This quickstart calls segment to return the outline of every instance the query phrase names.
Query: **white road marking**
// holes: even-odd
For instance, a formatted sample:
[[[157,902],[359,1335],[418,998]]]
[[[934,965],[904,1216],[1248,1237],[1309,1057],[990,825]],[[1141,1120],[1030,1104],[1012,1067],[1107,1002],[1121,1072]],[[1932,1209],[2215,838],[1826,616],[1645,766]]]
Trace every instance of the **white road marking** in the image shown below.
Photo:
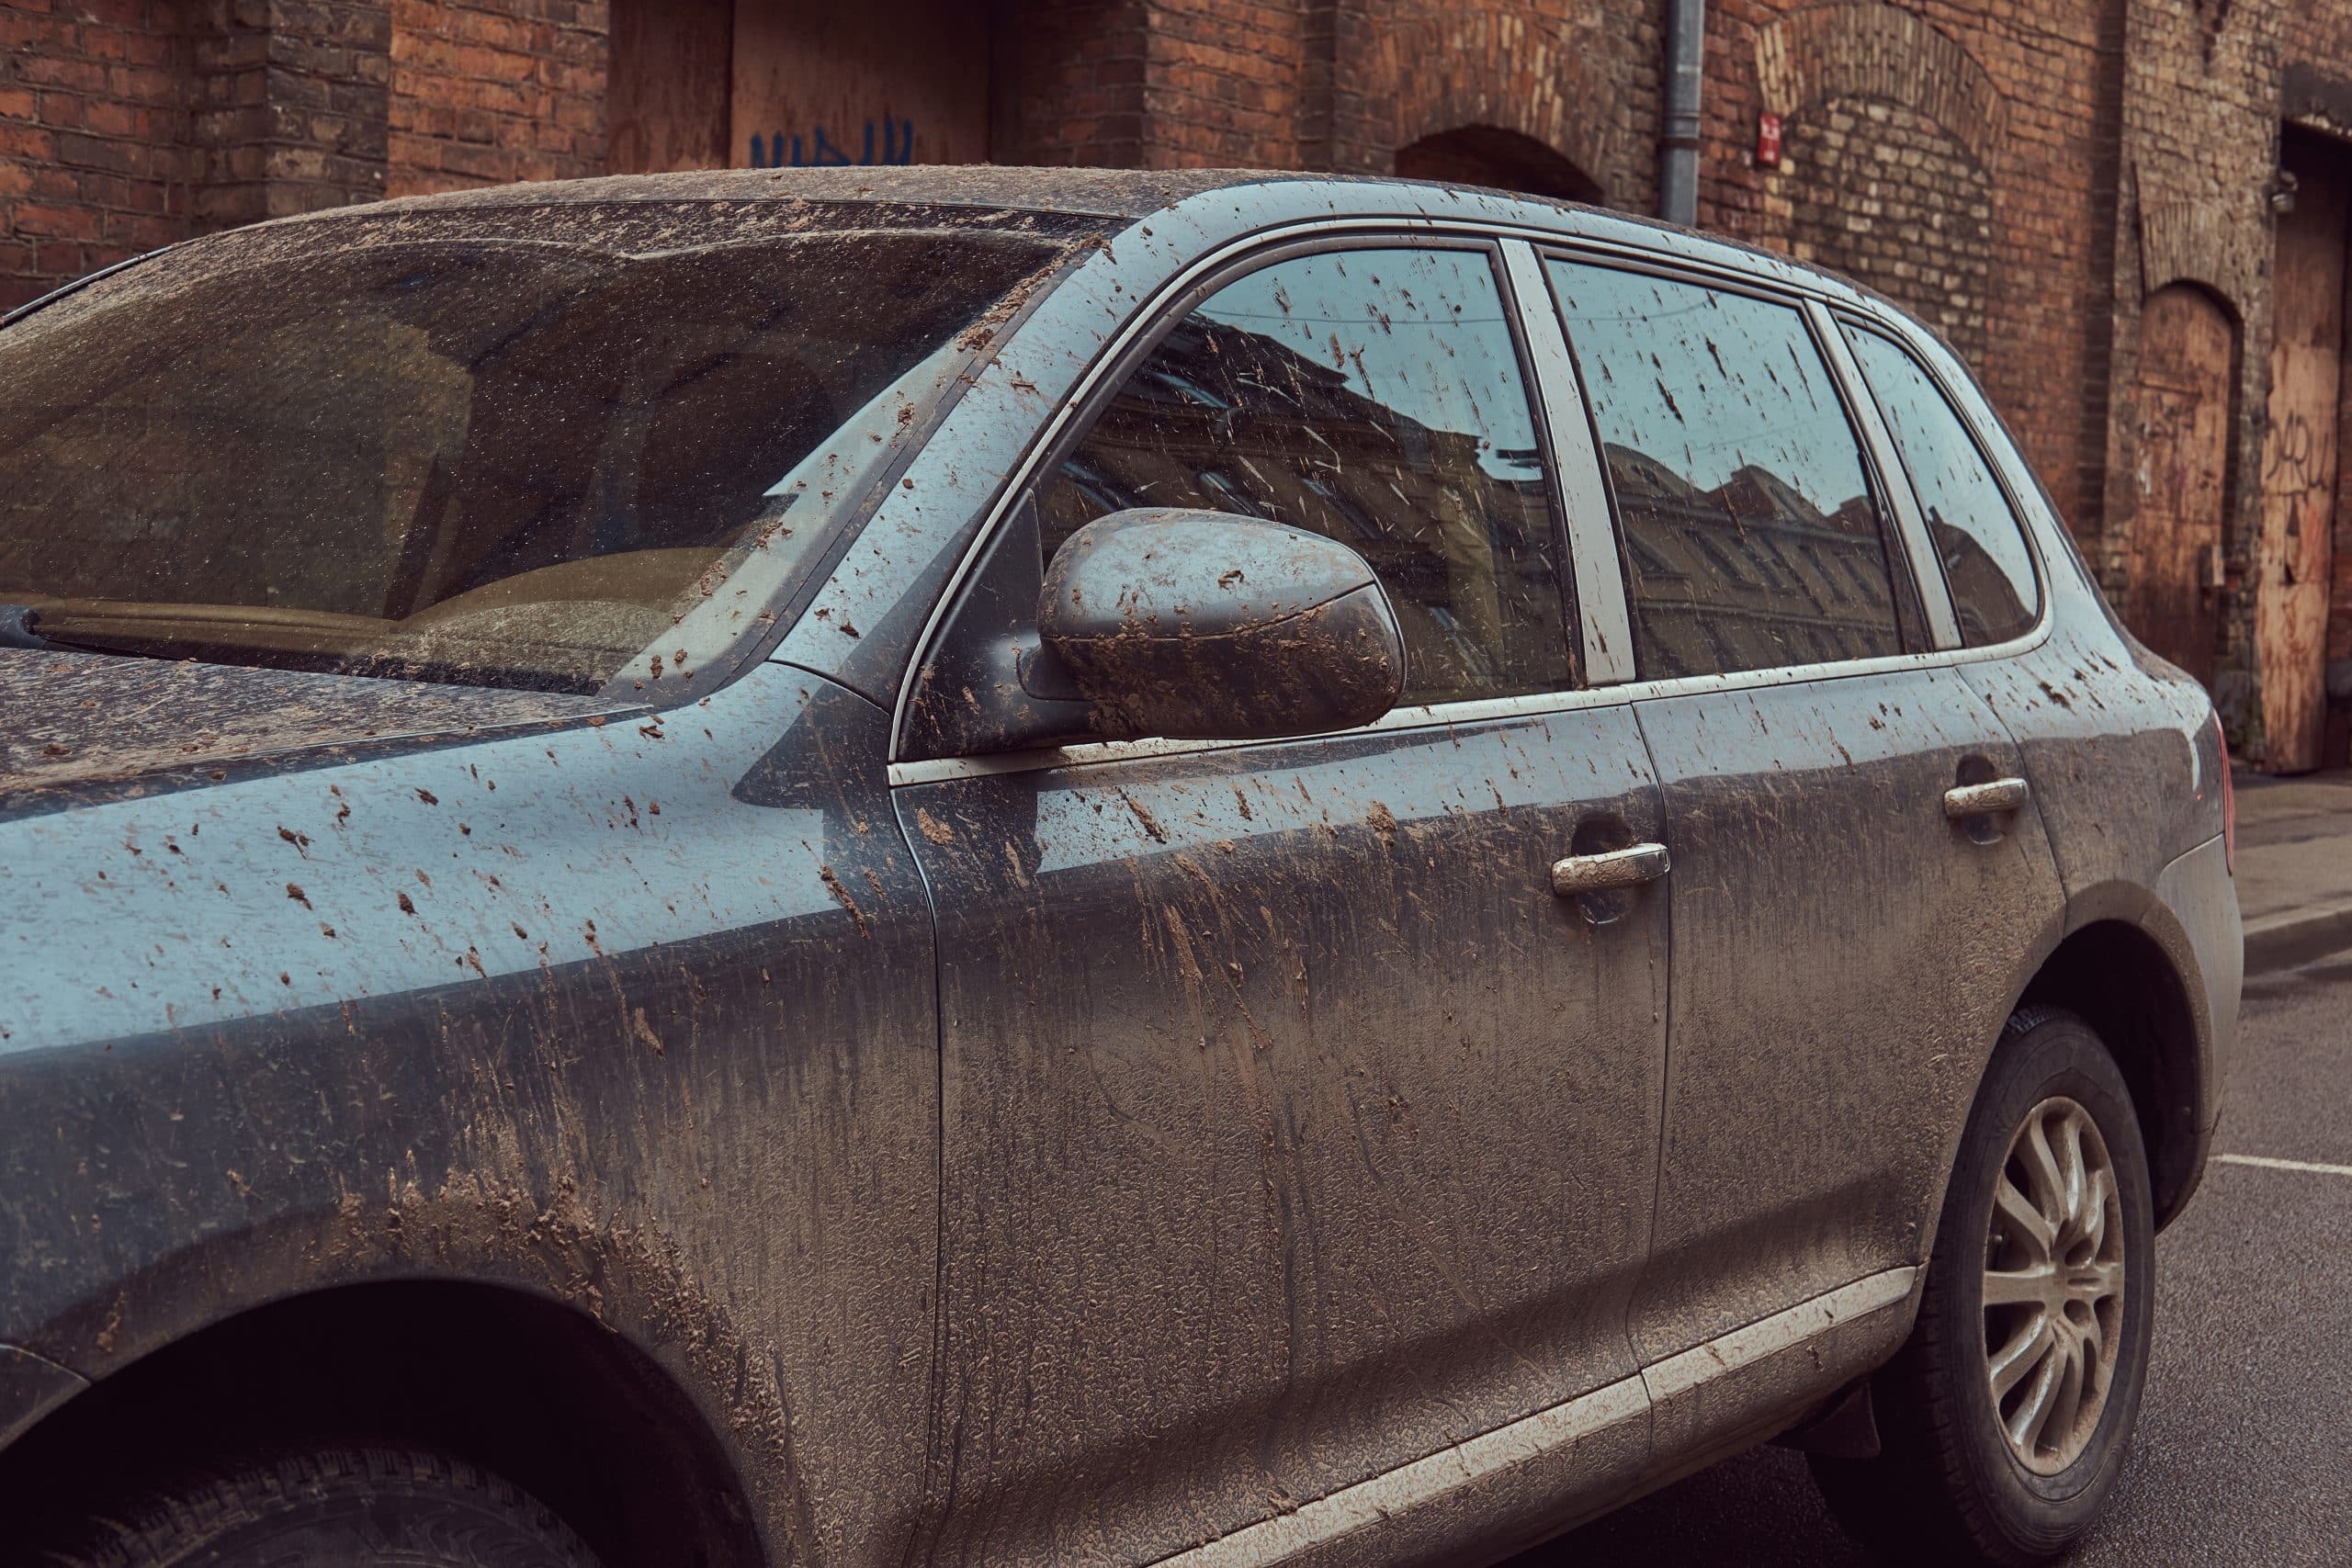
[[[2240,1154],[2221,1154],[2214,1156],[2217,1162],[2255,1168],[2352,1178],[2352,1165],[2322,1163]]]

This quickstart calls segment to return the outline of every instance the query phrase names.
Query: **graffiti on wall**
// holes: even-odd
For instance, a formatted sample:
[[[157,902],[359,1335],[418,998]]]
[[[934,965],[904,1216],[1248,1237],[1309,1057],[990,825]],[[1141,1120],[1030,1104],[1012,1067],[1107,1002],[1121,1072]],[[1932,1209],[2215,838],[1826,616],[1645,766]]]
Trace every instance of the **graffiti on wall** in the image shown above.
[[[753,168],[909,164],[914,161],[915,129],[911,120],[886,117],[881,121],[866,120],[862,127],[862,137],[852,135],[853,149],[836,143],[826,128],[818,126],[808,137],[777,131],[766,136],[755,131],[750,135],[750,166]]]

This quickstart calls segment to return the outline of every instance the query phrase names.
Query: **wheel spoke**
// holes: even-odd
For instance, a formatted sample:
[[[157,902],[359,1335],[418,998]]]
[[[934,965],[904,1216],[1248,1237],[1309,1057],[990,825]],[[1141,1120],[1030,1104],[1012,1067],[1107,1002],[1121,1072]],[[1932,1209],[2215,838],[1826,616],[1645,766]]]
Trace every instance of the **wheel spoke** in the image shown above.
[[[2032,1455],[2046,1427],[2063,1373],[2062,1357],[2046,1351],[2036,1363],[2032,1376],[2006,1427],[2012,1441],[2026,1454]]]
[[[2098,1169],[2089,1173],[2085,1187],[2082,1212],[2075,1224],[2075,1241],[2086,1244],[2088,1256],[2095,1258],[2104,1247],[2106,1233],[2108,1199],[2110,1191],[2110,1179],[2108,1170]]]
[[[1997,1180],[1994,1196],[1996,1213],[2009,1224],[2011,1237],[2024,1243],[2033,1260],[2042,1263],[2052,1259],[2054,1234],[2048,1219],[2005,1173]]]
[[[2061,1232],[2078,1238],[2083,1231],[2089,1184],[2083,1145],[2084,1120],[2079,1109],[2070,1108],[2060,1119],[2058,1139],[2052,1151],[2058,1165],[2061,1179]]]
[[[2040,1475],[2056,1475],[2080,1461],[2101,1416],[2112,1382],[2112,1359],[2120,1352],[2119,1304],[2126,1287],[2125,1234],[2118,1218],[2118,1170],[2098,1122],[2082,1102],[2055,1094],[2032,1106],[2014,1126],[2004,1163],[1992,1173],[1992,1213],[1984,1240],[1981,1282],[1987,1376],[1997,1420],[2017,1460]]]
[[[2104,1330],[2095,1311],[2087,1322],[2079,1325],[2076,1331],[2081,1343],[2086,1379],[2100,1365],[2105,1353]]]
[[[2058,1159],[2049,1142],[2042,1120],[2038,1116],[2029,1120],[2023,1136],[2016,1145],[2015,1152],[2026,1172],[2029,1195],[2053,1236],[2062,1226],[2066,1214],[2064,1174],[2060,1170]]]
[[[2120,1262],[2097,1262],[2073,1267],[2066,1271],[2065,1287],[2069,1297],[2095,1307],[2098,1302],[2120,1293],[2123,1283],[2123,1267]]]
[[[2077,1337],[2063,1332],[2050,1361],[2058,1371],[2048,1412],[2040,1437],[2049,1447],[2063,1450],[2068,1447],[2081,1413],[2086,1380],[2086,1362],[2084,1348]]]
[[[2044,1359],[2052,1341],[2053,1328],[2050,1313],[2039,1312],[1989,1359],[1990,1380],[1996,1406],[2018,1382]]]
[[[1984,1273],[1983,1304],[1987,1309],[2022,1304],[2044,1304],[2049,1298],[2056,1271],[2049,1263],[2039,1263],[2018,1270],[1987,1269]]]

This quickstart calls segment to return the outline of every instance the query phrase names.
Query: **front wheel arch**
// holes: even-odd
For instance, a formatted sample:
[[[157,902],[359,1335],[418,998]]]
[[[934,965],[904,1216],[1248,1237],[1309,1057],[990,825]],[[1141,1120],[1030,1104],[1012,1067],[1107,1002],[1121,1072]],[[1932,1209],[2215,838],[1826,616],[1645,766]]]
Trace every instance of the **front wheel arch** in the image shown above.
[[[67,1521],[217,1455],[291,1439],[395,1441],[447,1450],[504,1476],[549,1505],[607,1561],[664,1568],[753,1568],[765,1561],[735,1465],[719,1437],[655,1360],[584,1311],[511,1286],[411,1279],[341,1286],[300,1294],[236,1314],[148,1353],[67,1402],[0,1455],[0,1518]]]

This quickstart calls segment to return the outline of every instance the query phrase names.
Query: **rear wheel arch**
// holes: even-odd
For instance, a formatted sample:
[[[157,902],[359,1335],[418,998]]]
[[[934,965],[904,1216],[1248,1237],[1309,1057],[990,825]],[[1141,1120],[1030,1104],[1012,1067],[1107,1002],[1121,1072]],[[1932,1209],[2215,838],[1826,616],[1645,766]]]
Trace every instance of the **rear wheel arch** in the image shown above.
[[[2168,1224],[2194,1191],[2202,1171],[2205,1131],[2199,1111],[2210,1100],[2201,1016],[2180,961],[2146,924],[2116,918],[2093,919],[2068,933],[2041,963],[2016,1004],[2062,1009],[2078,1016],[2097,1033],[2126,1079],[2148,1156],[2156,1225]]]
[[[70,1519],[187,1466],[254,1444],[360,1438],[407,1442],[445,1450],[506,1478],[548,1504],[609,1562],[700,1568],[751,1568],[764,1562],[751,1503],[728,1445],[675,1380],[646,1351],[582,1310],[534,1292],[479,1282],[403,1280],[330,1287],[253,1308],[176,1339],[116,1371],[57,1409],[0,1455],[0,1517]]]

